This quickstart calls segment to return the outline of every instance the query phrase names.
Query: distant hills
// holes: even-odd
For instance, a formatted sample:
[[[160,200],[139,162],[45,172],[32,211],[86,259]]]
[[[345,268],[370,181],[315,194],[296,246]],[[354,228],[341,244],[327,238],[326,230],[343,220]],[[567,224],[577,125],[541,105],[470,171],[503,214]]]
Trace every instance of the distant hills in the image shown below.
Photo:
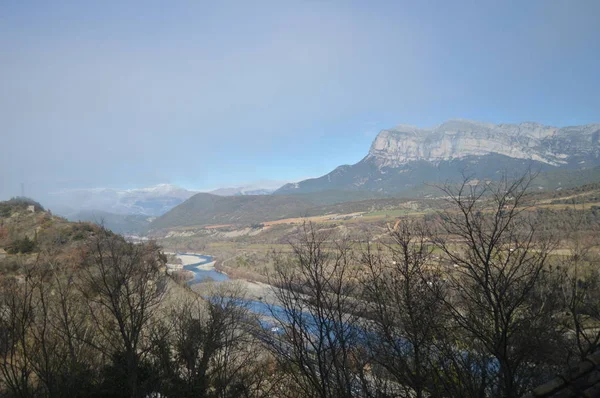
[[[207,193],[200,193],[195,195],[170,211],[159,217],[151,223],[150,227],[156,229],[180,226],[219,224],[248,224],[261,221],[290,217],[297,217],[302,215],[312,204],[304,198],[296,196],[266,195],[220,196]]]
[[[68,219],[75,222],[81,221],[92,222],[105,227],[116,233],[127,235],[136,235],[145,233],[151,223],[156,217],[137,214],[118,214],[96,210],[84,210],[77,213],[70,215]]]
[[[223,197],[206,193],[200,193],[190,198],[170,211],[149,223],[148,230],[156,230],[190,226],[200,226],[230,224],[239,225],[248,225],[280,219],[333,214],[344,214],[358,212],[374,212],[401,208],[405,202],[410,202],[420,209],[426,209],[436,203],[435,199],[440,199],[441,191],[433,184],[421,185],[412,190],[394,194],[384,194],[367,191],[326,191],[285,195],[252,195]],[[541,173],[537,176],[530,188],[532,192],[547,191],[558,191],[600,182],[600,167],[580,170],[559,169]]]
[[[160,184],[154,186],[143,188],[122,190],[106,188],[74,189],[51,193],[47,205],[57,213],[70,218],[79,217],[89,218],[93,214],[100,214],[104,217],[111,215],[138,215],[150,217],[160,216],[199,192],[188,190],[172,184]],[[267,195],[272,193],[278,188],[285,184],[285,181],[261,181],[256,184],[236,187],[220,188],[209,193],[220,196]]]
[[[254,195],[268,195],[274,192],[276,189],[252,189],[246,190],[242,187],[243,188],[220,188],[209,192],[209,193],[220,196],[233,196]]]
[[[370,193],[344,196],[346,192],[328,191],[314,194],[284,195],[261,195],[219,196],[208,193],[199,193],[150,223],[149,229],[155,230],[176,227],[232,224],[239,225],[248,225],[273,220],[338,213],[373,210],[396,206],[403,200],[396,198],[381,198]]]
[[[420,128],[402,125],[380,132],[373,142],[367,156],[354,165],[344,165],[321,177],[285,185],[274,193],[283,195],[334,190],[357,191],[372,191],[388,194],[395,194],[412,190],[426,182],[456,180],[464,173],[475,175],[479,178],[494,178],[503,173],[517,173],[529,168],[540,171],[589,168],[600,165],[600,124],[596,124],[559,128],[530,122],[518,124],[495,124],[464,120],[452,120],[431,128]]]
[[[83,189],[68,190],[52,193],[48,205],[55,213],[63,216],[72,221],[88,221],[103,225],[115,232],[123,234],[140,234],[145,232],[153,219],[166,213],[189,198],[198,193],[170,184],[161,184],[151,187],[136,189],[121,190],[105,188]],[[268,195],[286,182],[268,181],[263,181],[259,184],[233,188],[223,188],[212,192],[219,196]],[[260,188],[264,185],[268,188]]]
[[[571,187],[600,181],[600,124],[596,124],[559,128],[530,122],[518,124],[495,124],[464,120],[451,120],[431,128],[420,128],[402,125],[380,132],[373,142],[365,158],[353,165],[344,165],[321,177],[284,185],[271,195],[251,195],[222,198],[208,194],[195,195],[151,223],[149,228],[167,228],[177,226],[220,224],[241,224],[308,215],[327,214],[339,211],[372,211],[382,207],[389,208],[399,197],[430,198],[440,194],[432,185],[461,180],[465,175],[482,179],[496,179],[504,175],[512,176],[521,174],[529,169],[540,173],[532,190],[552,190]]]
[[[221,196],[230,196],[253,195],[269,195],[290,181],[268,180],[260,180],[248,185],[221,188],[210,191],[208,193]]]
[[[171,184],[161,184],[151,187],[136,189],[121,190],[106,188],[80,189],[66,190],[50,194],[48,204],[56,213],[66,216],[72,216],[78,213],[93,211],[107,213],[127,215],[135,214],[149,216],[157,216],[163,214],[190,197],[197,193]]]
[[[155,186],[136,189],[121,190],[105,188],[83,189],[66,190],[50,194],[47,205],[53,212],[66,218],[71,221],[87,221],[101,224],[117,233],[126,234],[139,234],[145,232],[152,219],[167,212],[196,193],[171,184],[160,184]]]
[[[255,195],[268,195],[274,192],[277,189],[265,189],[250,187],[233,187],[229,188],[221,188],[210,191],[208,193],[220,196],[232,196]]]
[[[163,184],[144,189],[122,190],[101,189],[65,191],[54,195],[53,201],[71,209],[57,212],[74,220],[103,221],[107,227],[122,233],[137,233],[145,231],[183,226],[195,226],[217,224],[249,224],[278,219],[335,213],[371,211],[390,208],[400,203],[402,198],[432,198],[440,193],[432,185],[460,180],[466,175],[482,179],[496,179],[503,175],[518,175],[529,169],[541,173],[535,182],[537,190],[551,190],[573,187],[600,181],[600,124],[596,124],[559,128],[530,122],[518,124],[495,124],[464,120],[451,120],[431,128],[420,128],[402,125],[380,132],[373,142],[366,156],[357,164],[340,166],[324,176],[286,184],[277,189],[283,182],[269,181],[250,186],[223,188],[206,193],[193,192],[173,185]]]

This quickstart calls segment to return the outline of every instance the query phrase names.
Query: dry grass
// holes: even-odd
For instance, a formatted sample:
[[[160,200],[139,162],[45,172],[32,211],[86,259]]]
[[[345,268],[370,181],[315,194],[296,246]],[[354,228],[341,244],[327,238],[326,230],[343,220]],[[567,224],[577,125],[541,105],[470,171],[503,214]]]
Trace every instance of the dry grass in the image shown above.
[[[232,224],[218,224],[216,225],[209,225],[202,228],[207,229],[216,229],[225,228],[229,228],[235,226]]]

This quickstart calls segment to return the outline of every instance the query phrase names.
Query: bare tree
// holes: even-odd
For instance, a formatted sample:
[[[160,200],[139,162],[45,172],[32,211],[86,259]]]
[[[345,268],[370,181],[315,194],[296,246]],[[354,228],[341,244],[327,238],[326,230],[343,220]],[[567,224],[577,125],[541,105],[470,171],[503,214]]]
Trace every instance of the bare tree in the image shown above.
[[[257,326],[240,291],[236,289],[230,290],[220,289],[213,292],[205,299],[199,297],[185,299],[172,310],[168,319],[170,333],[168,346],[173,347],[172,352],[166,352],[161,356],[171,370],[171,385],[166,392],[178,396],[201,397],[263,397],[268,391],[268,387],[261,383],[262,367],[265,356],[254,336],[254,330]]]
[[[72,267],[50,258],[40,257],[33,275],[37,282],[34,296],[35,320],[29,331],[32,348],[30,352],[34,371],[47,396],[52,397],[72,396],[76,397],[89,395],[94,378],[94,373],[98,372],[101,364],[96,360],[97,356],[93,348],[96,326],[91,323],[86,310],[87,308],[81,294],[74,284],[75,272]]]
[[[388,372],[387,378],[395,381],[397,391],[401,391],[404,397],[418,397],[429,396],[435,392],[433,369],[436,355],[435,344],[445,323],[445,314],[443,300],[445,289],[433,255],[428,233],[423,223],[405,219],[397,223],[393,228],[388,226],[389,234],[383,247],[368,244],[362,255],[362,263],[367,271],[363,283],[363,291],[370,321],[365,323],[365,328],[368,332],[367,344],[372,352],[374,361]]]
[[[33,366],[30,352],[32,348],[28,333],[34,321],[35,310],[34,305],[34,293],[37,281],[32,277],[33,268],[24,266],[25,272],[21,281],[11,278],[2,281],[0,296],[0,371],[5,388],[9,390],[15,397],[30,397],[35,396],[36,390],[33,380]]]
[[[140,363],[150,348],[147,334],[152,328],[153,312],[161,302],[166,290],[166,281],[158,248],[152,244],[133,244],[103,228],[100,232],[89,241],[79,284],[80,289],[88,304],[90,316],[94,321],[102,338],[96,345],[102,354],[109,356],[117,368],[122,365],[123,369],[115,369],[116,375],[123,372],[126,382],[126,395],[133,397],[140,397]]]
[[[293,253],[291,257],[276,257],[276,274],[271,282],[277,287],[275,293],[278,306],[272,312],[279,332],[265,339],[303,396],[328,398],[355,396],[364,386],[361,343],[363,336],[358,328],[357,304],[358,285],[356,273],[351,264],[351,251],[347,242],[333,239],[332,235],[317,231],[312,224],[304,224],[299,240],[292,243]]]
[[[466,179],[458,189],[447,186],[442,188],[452,207],[440,214],[442,222],[435,242],[449,263],[448,282],[454,296],[444,301],[454,321],[456,351],[462,358],[465,351],[482,359],[476,372],[480,377],[479,395],[511,397],[520,396],[548,372],[548,365],[553,363],[555,343],[559,337],[555,328],[556,296],[547,290],[546,279],[548,257],[553,247],[549,239],[536,239],[536,219],[527,210],[526,193],[534,176],[526,175],[514,180],[505,179],[498,183],[474,183]],[[464,373],[473,374],[472,364],[468,366]],[[460,359],[453,362],[460,365]]]
[[[94,373],[100,370],[86,340],[93,335],[93,326],[84,310],[85,305],[73,284],[73,270],[48,260],[45,256],[38,255],[35,263],[23,266],[24,278],[6,279],[2,288],[3,307],[2,318],[2,358],[1,365],[3,381],[15,396],[33,395],[38,396],[61,397],[68,395],[76,397],[89,395]]]
[[[581,361],[600,347],[600,330],[597,326],[600,321],[600,274],[596,266],[600,260],[595,250],[599,243],[597,234],[584,231],[584,209],[578,211],[575,205],[568,213],[570,217],[565,217],[564,239],[568,241],[568,254],[562,259],[559,270],[560,284],[567,316],[564,324],[571,332],[573,338],[575,361]]]

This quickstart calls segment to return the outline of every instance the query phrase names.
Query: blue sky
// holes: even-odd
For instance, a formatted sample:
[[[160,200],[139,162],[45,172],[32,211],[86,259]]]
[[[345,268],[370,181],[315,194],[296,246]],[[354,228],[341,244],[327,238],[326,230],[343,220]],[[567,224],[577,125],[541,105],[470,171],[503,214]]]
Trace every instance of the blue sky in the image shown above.
[[[262,179],[289,180],[321,175],[341,164],[355,163],[363,157],[378,131],[398,124],[433,125],[455,117],[494,122],[534,121],[559,126],[600,122],[600,1],[552,1],[317,1],[206,1],[0,2],[0,130],[3,154],[0,158],[0,198],[18,194],[22,181],[33,196],[65,188],[102,187],[129,188],[169,182],[192,188],[231,186]]]

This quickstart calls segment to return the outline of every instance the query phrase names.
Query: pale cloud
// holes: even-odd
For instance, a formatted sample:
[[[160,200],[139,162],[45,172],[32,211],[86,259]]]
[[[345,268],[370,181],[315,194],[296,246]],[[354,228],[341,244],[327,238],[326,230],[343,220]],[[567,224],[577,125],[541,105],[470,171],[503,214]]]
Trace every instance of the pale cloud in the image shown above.
[[[599,1],[570,3],[545,1],[510,4],[448,3],[261,2],[171,3],[136,2],[64,3],[58,1],[32,7],[16,2],[1,3],[2,31],[0,38],[0,130],[3,154],[0,158],[0,199],[18,193],[23,182],[31,194],[42,199],[46,192],[68,188],[105,186],[125,188],[177,182],[195,186],[226,186],[259,179],[292,180],[305,175],[321,175],[341,164],[362,158],[379,129],[403,123],[432,126],[454,115],[493,122],[535,120],[550,124],[593,122],[599,108],[598,85],[600,29],[594,18],[600,11]]]

